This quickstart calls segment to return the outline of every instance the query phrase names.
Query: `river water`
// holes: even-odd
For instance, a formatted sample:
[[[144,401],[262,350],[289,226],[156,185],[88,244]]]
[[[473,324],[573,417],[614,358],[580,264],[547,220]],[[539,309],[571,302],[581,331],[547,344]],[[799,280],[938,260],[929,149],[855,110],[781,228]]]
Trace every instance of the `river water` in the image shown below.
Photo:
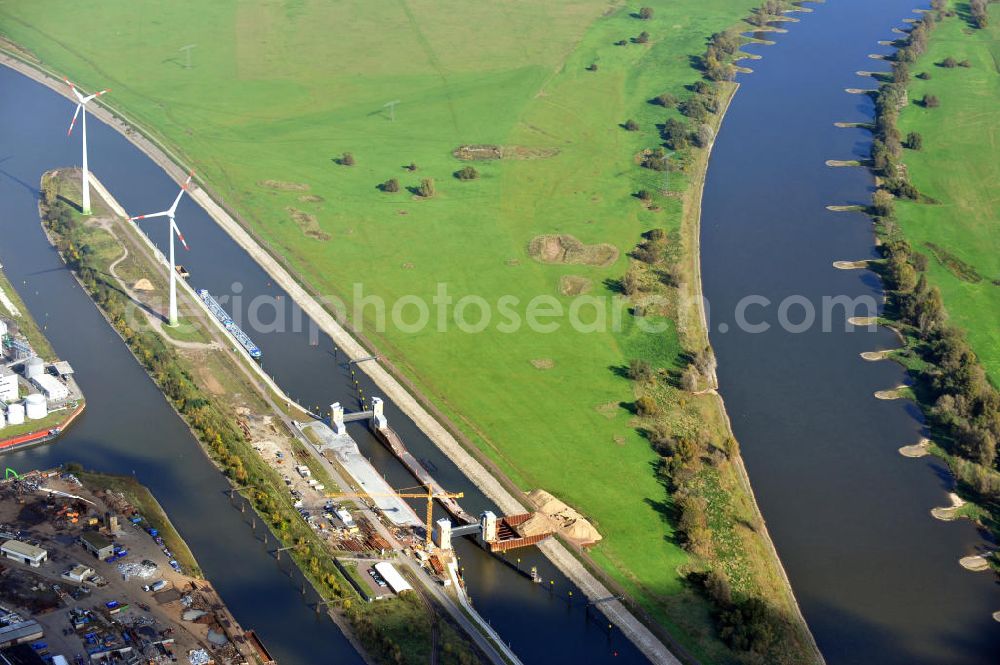
[[[246,523],[249,518],[233,508],[223,493],[228,484],[207,459],[192,436],[68,272],[41,232],[36,205],[39,179],[45,170],[79,163],[79,139],[67,140],[63,130],[74,109],[70,102],[45,87],[0,66],[0,262],[61,357],[71,362],[89,402],[86,414],[56,443],[6,456],[5,463],[17,469],[45,468],[71,460],[107,472],[133,474],[156,494],[206,573],[243,626],[255,628],[282,665],[362,662],[334,625],[319,621],[300,594],[297,574],[282,572]],[[535,565],[547,584],[537,585],[464,539],[456,545],[472,601],[526,663],[647,662],[636,649],[596,613],[586,611],[583,593],[533,548],[517,553],[525,570]],[[192,285],[216,293],[236,318],[245,317],[256,296],[269,296],[279,303],[291,300],[196,204],[186,197],[178,209],[178,221],[192,250],[178,258],[192,273]],[[296,326],[290,309],[285,324],[268,333],[252,333],[264,354],[264,366],[291,396],[309,406],[339,401],[352,410],[358,406],[349,371],[324,334],[312,340],[307,326]],[[162,209],[176,196],[177,185],[154,163],[114,131],[91,117],[87,127],[91,168],[125,208],[134,214]],[[386,416],[414,454],[432,463],[435,475],[449,491],[465,491],[464,507],[474,514],[494,507],[406,417],[387,401]],[[351,433],[394,487],[412,487],[417,483],[361,424],[352,424]],[[150,236],[163,247],[168,240],[163,227],[149,226]],[[365,395],[380,394],[359,372]]]
[[[703,204],[702,257],[704,292],[711,309],[711,338],[718,357],[721,389],[761,507],[810,627],[829,663],[983,664],[1000,662],[1000,625],[990,618],[1000,607],[1000,590],[991,573],[974,574],[959,567],[957,560],[986,544],[968,521],[944,523],[930,517],[930,508],[947,504],[950,479],[944,466],[933,458],[906,459],[896,451],[924,435],[919,413],[908,401],[877,401],[872,393],[901,384],[906,375],[896,363],[863,361],[860,352],[899,346],[889,330],[844,332],[843,310],[830,317],[832,331],[821,331],[823,296],[868,296],[881,301],[881,284],[868,271],[839,271],[832,262],[877,257],[870,220],[864,214],[828,212],[826,204],[867,204],[874,184],[866,169],[825,167],[825,159],[867,158],[871,135],[864,130],[834,128],[835,121],[871,121],[873,108],[869,97],[846,94],[844,88],[874,88],[873,79],[856,77],[857,70],[888,70],[888,64],[866,56],[891,51],[876,42],[894,39],[915,5],[911,0],[836,0],[817,5],[785,34],[768,36],[776,45],[746,47],[764,60],[744,62],[756,72],[740,76],[741,87],[726,117],[711,159]],[[778,304],[792,296],[804,296],[817,310],[817,323],[804,333],[781,329]],[[741,331],[735,313],[742,298],[756,293],[772,303],[747,308],[748,322],[772,324],[765,333]],[[803,320],[803,307],[793,306],[786,317],[795,324]]]

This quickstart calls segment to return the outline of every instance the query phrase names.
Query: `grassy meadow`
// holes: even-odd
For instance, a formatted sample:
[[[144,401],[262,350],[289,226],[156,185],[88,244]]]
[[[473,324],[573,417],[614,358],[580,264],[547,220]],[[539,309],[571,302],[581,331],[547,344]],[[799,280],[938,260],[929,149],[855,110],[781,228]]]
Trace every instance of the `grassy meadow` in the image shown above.
[[[109,102],[177,152],[314,290],[349,300],[355,283],[390,302],[412,294],[430,302],[442,282],[455,299],[476,294],[494,306],[501,296],[514,296],[523,306],[535,296],[551,296],[567,308],[572,299],[560,291],[561,278],[572,277],[593,296],[610,299],[629,264],[628,253],[647,229],[665,228],[679,256],[682,201],[687,175],[640,169],[636,155],[660,144],[655,124],[675,114],[647,101],[665,91],[683,99],[700,75],[691,65],[709,36],[739,22],[757,2],[750,0],[645,0],[656,11],[649,21],[632,16],[640,7],[602,0],[460,2],[456,0],[403,0],[378,6],[354,0],[136,2],[107,0],[97,8],[69,0],[40,0],[0,4],[0,34],[32,51],[47,67],[70,76],[87,90],[110,86]],[[671,320],[660,335],[644,334],[627,312],[620,332],[576,332],[562,319],[556,332],[499,331],[497,313],[483,332],[372,330],[373,310],[355,324],[522,489],[546,488],[589,516],[604,536],[592,556],[699,655],[713,662],[725,658],[710,632],[706,607],[688,592],[678,569],[690,561],[666,521],[666,492],[654,473],[659,457],[637,430],[629,405],[636,396],[621,370],[633,358],[645,358],[657,368],[677,369],[683,342]],[[608,243],[619,251],[611,265],[546,264],[529,256],[529,243],[542,234],[569,234],[588,245]],[[503,145],[519,158],[464,163],[451,152],[465,144]],[[425,199],[407,190],[433,177],[437,194]],[[676,416],[694,429],[701,415],[690,404]],[[461,182],[451,174],[471,163],[481,177]],[[386,194],[377,185],[397,177],[402,191]],[[638,189],[655,191],[651,206],[635,197]],[[189,70],[179,48],[194,43]],[[985,66],[948,76],[985,75]],[[354,166],[337,163],[344,152],[353,153]],[[638,123],[638,132],[620,127],[629,118]],[[648,44],[631,41],[647,30]],[[385,103],[399,100],[392,115]]]
[[[913,103],[900,114],[899,128],[903,135],[917,131],[924,139],[921,151],[908,150],[903,158],[913,184],[924,195],[935,200],[936,204],[896,201],[896,216],[909,242],[929,258],[929,280],[941,289],[944,303],[952,321],[967,332],[970,343],[994,384],[1000,383],[1000,234],[1000,196],[997,189],[1000,171],[1000,6],[989,4],[991,21],[985,30],[972,30],[961,12],[965,3],[956,3],[960,15],[946,19],[935,29],[927,51],[911,69],[912,73],[928,72],[930,80],[912,79],[909,86],[911,100],[920,100],[926,93],[939,97],[940,108],[923,108]],[[946,68],[940,65],[948,56],[960,62],[968,59],[970,67]]]

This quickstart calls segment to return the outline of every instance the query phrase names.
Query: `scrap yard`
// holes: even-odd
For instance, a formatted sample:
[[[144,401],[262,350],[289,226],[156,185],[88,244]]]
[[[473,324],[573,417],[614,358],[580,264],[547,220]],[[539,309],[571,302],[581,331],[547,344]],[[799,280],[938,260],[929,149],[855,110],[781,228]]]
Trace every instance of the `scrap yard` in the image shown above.
[[[171,548],[186,547],[173,536],[169,543],[153,524],[162,524],[165,515],[143,515],[123,493],[82,482],[76,475],[58,470],[15,475],[0,483],[0,589],[0,652],[20,663],[96,663],[151,664],[179,662],[195,665],[264,665],[274,662],[257,636],[239,626],[210,583],[185,570]]]

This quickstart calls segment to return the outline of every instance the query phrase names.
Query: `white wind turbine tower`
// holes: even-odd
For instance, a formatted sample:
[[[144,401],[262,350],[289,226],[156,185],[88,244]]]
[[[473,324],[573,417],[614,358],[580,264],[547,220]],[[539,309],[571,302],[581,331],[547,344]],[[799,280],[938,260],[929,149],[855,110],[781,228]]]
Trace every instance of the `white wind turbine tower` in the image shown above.
[[[85,97],[69,79],[64,79],[71,89],[78,101],[77,107],[70,125],[67,135],[71,135],[79,114],[83,111],[82,126],[82,212],[86,215],[91,214],[89,182],[86,117],[86,104],[92,100],[110,91],[106,89]]]
[[[174,233],[179,238],[186,251],[190,249],[175,222],[175,213],[178,205],[184,193],[188,188],[193,176],[192,171],[182,185],[180,191],[169,209],[161,212],[131,217],[128,221],[135,222],[139,220],[161,217],[168,217],[170,226],[168,230],[169,238],[169,313],[168,317],[170,326],[176,326],[178,322],[176,295],[176,282],[178,275],[176,268],[174,254]]]

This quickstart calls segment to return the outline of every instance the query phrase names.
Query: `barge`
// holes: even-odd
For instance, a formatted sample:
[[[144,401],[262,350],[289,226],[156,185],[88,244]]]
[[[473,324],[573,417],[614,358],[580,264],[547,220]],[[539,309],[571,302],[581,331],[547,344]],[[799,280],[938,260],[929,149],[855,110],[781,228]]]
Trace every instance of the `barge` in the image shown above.
[[[206,289],[201,289],[196,292],[212,314],[224,327],[239,344],[244,347],[251,357],[256,360],[261,359],[262,353],[255,343],[249,337],[232,319]]]

